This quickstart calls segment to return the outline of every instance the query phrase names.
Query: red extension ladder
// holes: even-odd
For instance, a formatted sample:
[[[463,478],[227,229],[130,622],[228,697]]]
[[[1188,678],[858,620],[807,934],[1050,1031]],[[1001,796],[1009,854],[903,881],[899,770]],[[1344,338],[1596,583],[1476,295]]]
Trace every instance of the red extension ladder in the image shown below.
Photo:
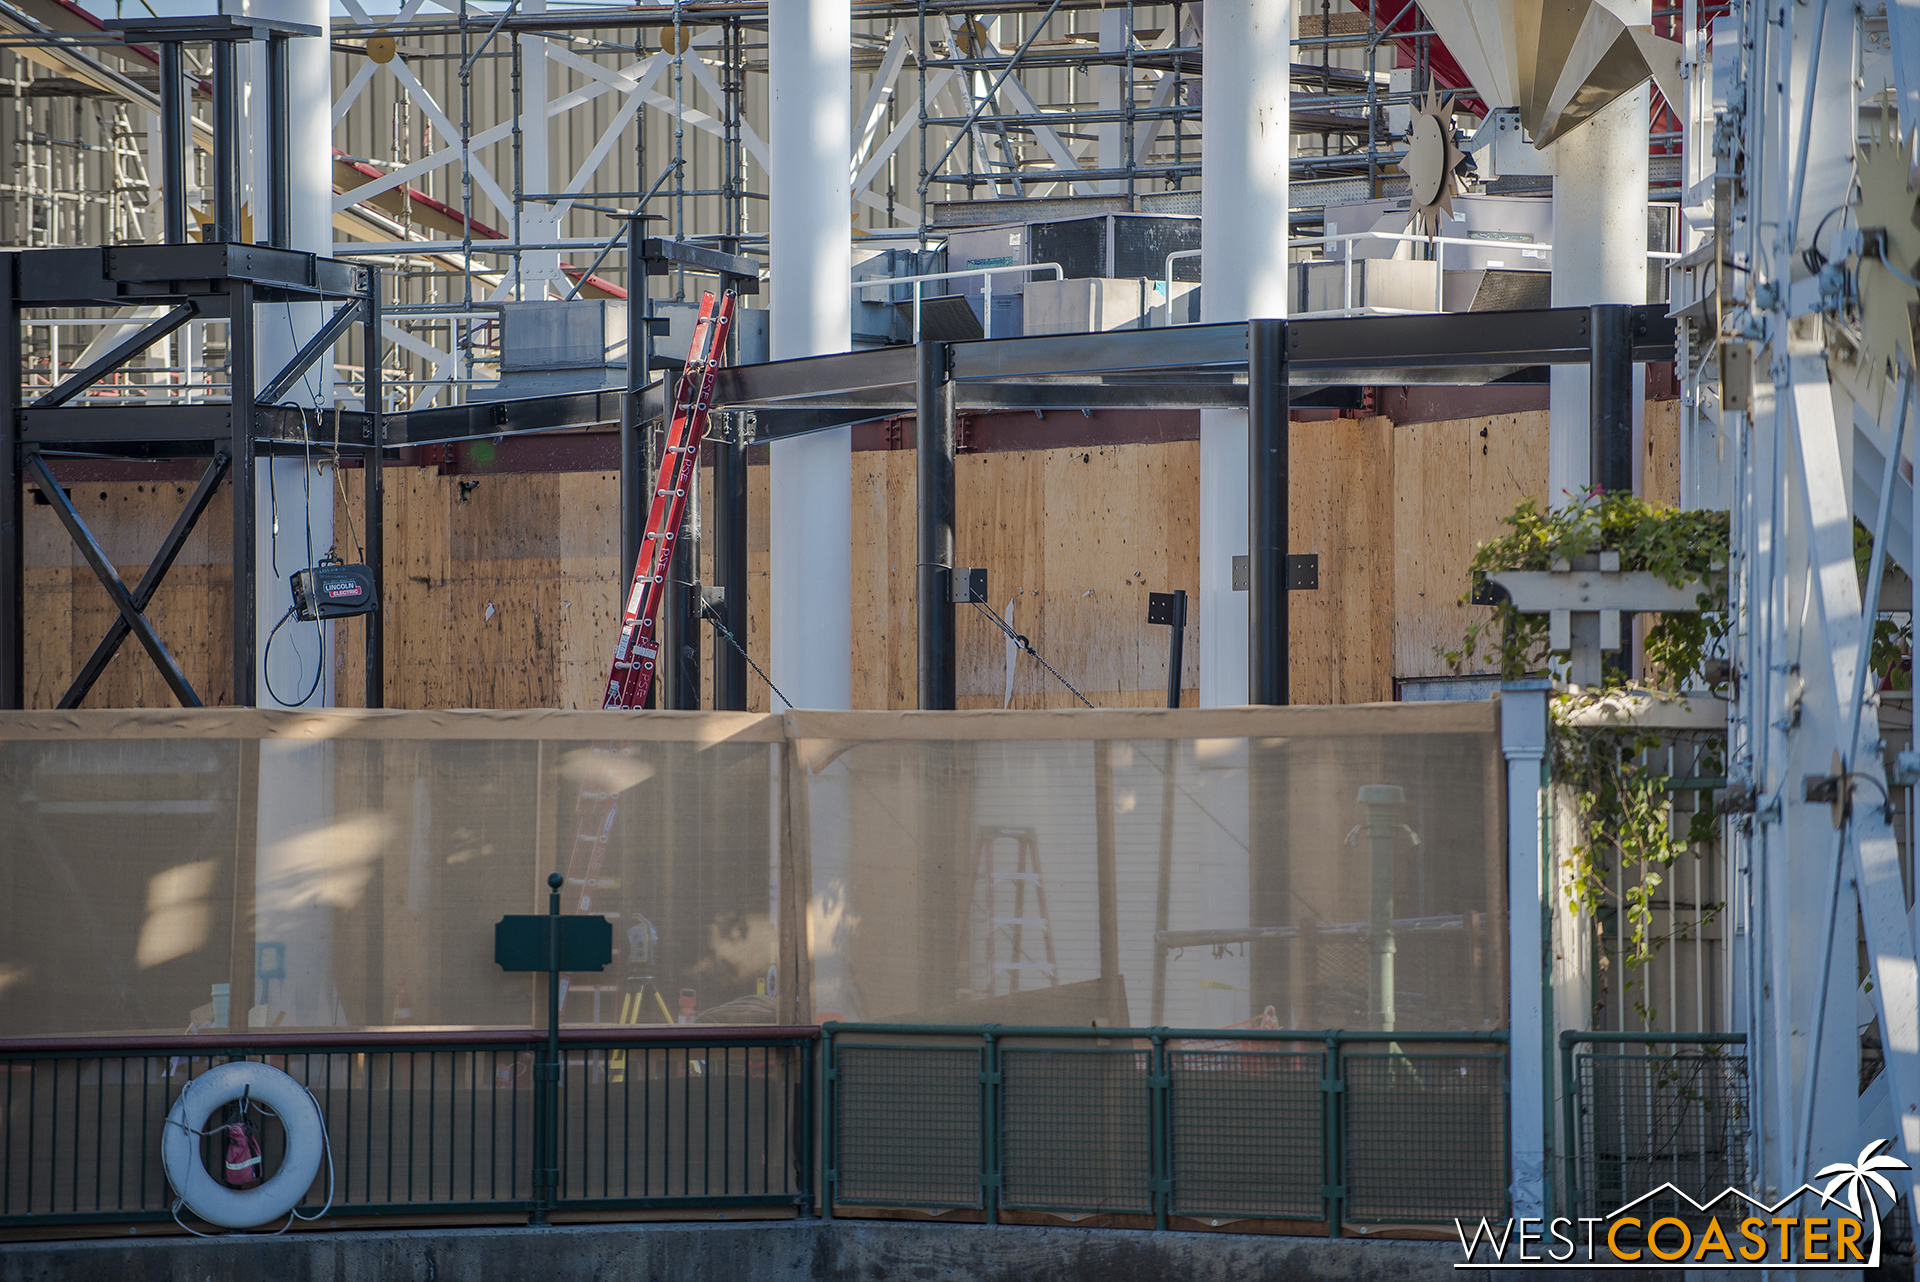
[[[734,296],[730,291],[721,297],[716,309],[714,294],[703,294],[688,361],[678,381],[671,421],[609,680],[603,709],[633,709],[644,705],[657,668],[656,616],[663,597],[697,462],[719,366],[733,315]]]
[[[686,365],[677,382],[671,418],[603,706],[606,710],[644,707],[657,667],[656,617],[662,601],[697,464],[715,383],[733,316],[734,295],[728,291],[718,300],[704,292]],[[569,912],[590,913],[622,790],[616,758],[630,755],[632,748],[600,743],[581,775],[576,806],[576,837],[567,857],[566,888]],[[568,975],[561,978],[562,1007],[572,986]]]

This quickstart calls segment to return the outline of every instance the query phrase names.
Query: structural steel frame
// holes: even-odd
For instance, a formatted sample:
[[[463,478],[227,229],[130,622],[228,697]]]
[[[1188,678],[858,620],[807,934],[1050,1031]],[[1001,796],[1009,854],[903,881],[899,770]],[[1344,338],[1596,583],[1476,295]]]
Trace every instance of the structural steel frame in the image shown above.
[[[16,374],[0,383],[0,708],[25,708],[24,482],[31,481],[52,506],[113,601],[119,617],[60,701],[61,708],[77,707],[129,632],[139,639],[182,706],[203,704],[144,613],[222,479],[231,479],[233,701],[242,707],[254,705],[257,644],[256,460],[262,455],[307,453],[314,444],[305,412],[268,403],[329,351],[333,340],[357,322],[364,326],[369,351],[379,350],[378,270],[270,245],[208,243],[17,251],[0,255],[0,356]],[[209,458],[209,466],[136,588],[129,590],[56,480],[47,460],[75,456],[134,458]],[[231,401],[222,403],[71,406],[66,402],[190,318],[228,323]],[[28,402],[20,388],[22,313],[35,309],[127,306],[173,304],[167,313],[50,393]],[[255,306],[291,302],[340,304],[331,319],[256,395]],[[384,434],[375,368],[370,412],[356,414],[340,450],[365,459],[367,548],[379,595],[381,587]],[[370,614],[366,669],[368,706],[380,706],[383,674],[380,614]]]

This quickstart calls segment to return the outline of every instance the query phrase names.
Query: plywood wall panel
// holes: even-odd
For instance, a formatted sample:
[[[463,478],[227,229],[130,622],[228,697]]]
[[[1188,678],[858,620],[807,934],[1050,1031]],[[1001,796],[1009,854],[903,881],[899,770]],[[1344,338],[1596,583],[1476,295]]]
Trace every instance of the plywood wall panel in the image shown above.
[[[1651,501],[1670,506],[1678,506],[1680,501],[1679,455],[1682,403],[1678,400],[1656,400],[1645,402],[1643,422],[1643,476],[1640,492]]]
[[[1435,651],[1437,647],[1458,647],[1469,622],[1482,616],[1486,609],[1459,603],[1468,586],[1468,566],[1479,545],[1502,534],[1501,518],[1510,514],[1523,497],[1547,500],[1547,412],[1536,411],[1485,418],[1403,425],[1393,429],[1394,492],[1393,673],[1399,678],[1445,676],[1451,672]]]
[[[1393,697],[1392,635],[1394,555],[1392,422],[1384,417],[1363,420],[1335,419],[1291,424],[1289,546],[1295,552],[1319,555],[1319,587],[1289,593],[1291,651],[1289,676],[1293,703],[1324,704],[1388,701]]]
[[[852,705],[857,708],[910,708],[917,705],[917,664],[915,643],[917,542],[915,520],[915,455],[908,451],[863,451],[853,454],[852,498]]]
[[[1014,629],[1097,706],[1153,706],[1164,703],[1169,635],[1166,627],[1146,624],[1147,593],[1185,588],[1197,600],[1197,442],[1177,442],[963,456],[956,462],[957,561],[989,570],[989,596],[998,615],[1012,603]],[[963,607],[956,621],[960,707],[1001,707],[1006,703],[1007,649],[1004,633],[972,607]],[[1078,706],[1078,699],[1029,655],[1015,654],[1012,706],[1026,708]],[[1183,687],[1197,687],[1197,601],[1191,606]]]
[[[599,704],[630,567],[617,566],[618,482],[614,473],[445,476],[430,468],[388,471],[386,596],[387,704],[394,707],[593,707]],[[1291,594],[1294,699],[1302,703],[1391,699],[1393,677],[1444,675],[1432,647],[1457,643],[1470,609],[1459,605],[1467,561],[1524,493],[1545,499],[1546,414],[1534,413],[1395,427],[1382,418],[1292,424],[1291,546],[1321,556],[1320,589]],[[1148,593],[1184,588],[1191,596],[1182,685],[1191,704],[1198,682],[1197,441],[962,455],[957,461],[957,563],[986,568],[995,615],[1012,603],[1014,628],[1098,706],[1154,706],[1164,702],[1168,630],[1145,622]],[[915,458],[912,451],[860,451],[853,458],[854,706],[907,709],[917,704]],[[30,506],[26,557],[30,588],[29,677],[36,706],[50,706],[111,619],[110,605],[47,508]],[[229,509],[224,495],[214,502],[154,608],[156,623],[210,703],[229,698]],[[129,580],[135,580],[191,485],[74,487]],[[956,626],[961,707],[1002,707],[1008,667],[1004,634],[979,612],[962,606]],[[749,469],[749,653],[767,668],[768,468]],[[172,701],[142,652],[128,646],[89,706],[163,706]],[[361,704],[365,622],[347,619],[328,627],[338,703]],[[1013,707],[1075,706],[1076,698],[1029,656],[1015,655]],[[349,468],[337,485],[336,529],[347,560],[361,554],[363,473]],[[1669,409],[1655,402],[1647,420],[1656,455],[1667,450]],[[766,711],[771,701],[763,680],[749,675],[749,708]],[[718,636],[703,628],[707,690]]]
[[[114,621],[118,613],[50,505],[34,503],[29,486],[23,550],[26,585],[26,666],[28,707],[53,708]],[[201,700],[211,706],[231,699],[230,490],[223,486],[185,545],[146,614]],[[77,482],[66,487],[77,511],[130,589],[136,585],[194,487],[189,482]],[[177,701],[139,641],[129,636],[81,706],[86,707],[170,707]]]

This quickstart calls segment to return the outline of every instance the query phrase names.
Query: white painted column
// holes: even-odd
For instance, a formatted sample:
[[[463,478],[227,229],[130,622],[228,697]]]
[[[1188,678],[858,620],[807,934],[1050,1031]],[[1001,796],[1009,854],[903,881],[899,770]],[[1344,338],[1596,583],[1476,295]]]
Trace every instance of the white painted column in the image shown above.
[[[769,7],[771,356],[776,360],[845,351],[851,342],[851,113],[850,10],[847,0],[783,0]],[[851,429],[842,427],[770,446],[770,652],[773,680],[798,707],[847,708],[851,700]]]
[[[1647,295],[1648,86],[1622,96],[1554,144],[1552,306],[1567,307],[1604,303],[1645,303]],[[1551,370],[1549,502],[1557,507],[1590,485],[1589,373],[1586,366],[1556,366]]]
[[[1550,867],[1544,848],[1546,793],[1542,779],[1548,732],[1547,703],[1551,683],[1539,680],[1510,683],[1502,688],[1500,707],[1502,750],[1507,763],[1507,797],[1509,972],[1511,1198],[1514,1217],[1537,1217],[1543,1215],[1549,1179],[1547,1110],[1553,1098],[1548,1085],[1552,1068],[1552,1014],[1547,1004],[1546,953],[1543,946]]]
[[[524,34],[520,38],[522,70],[521,114],[522,152],[521,191],[536,193],[554,192],[549,163],[548,75],[547,38]],[[549,296],[549,286],[561,279],[558,251],[534,251],[520,256],[522,299],[543,300]],[[520,232],[523,244],[553,244],[559,233],[550,202],[522,201]],[[522,9],[531,14],[545,11],[547,0],[523,0]]]
[[[1202,125],[1203,322],[1226,322],[1287,316],[1287,232],[1292,6],[1284,0],[1245,0],[1207,7],[1202,38],[1207,58]],[[1248,613],[1246,593],[1232,591],[1232,558],[1248,552],[1247,422],[1244,410],[1214,410],[1201,413],[1199,619],[1200,701],[1203,706],[1244,705],[1248,696]]]
[[[260,459],[256,476],[257,615],[260,652],[256,665],[256,698],[261,708],[299,704],[323,662],[320,629],[326,629],[325,660],[318,685],[305,707],[330,706],[334,701],[334,633],[344,625],[288,621],[275,638],[269,667],[266,644],[269,632],[292,605],[288,577],[332,548],[335,481],[331,467],[311,466],[299,458]],[[291,39],[288,44],[289,102],[295,106],[287,123],[291,244],[294,249],[325,255],[332,254],[332,139],[329,113],[302,107],[332,101],[329,3],[325,0],[251,0],[249,13],[320,27],[320,36]],[[323,307],[310,302],[256,307],[256,375],[259,385],[271,379],[323,323]],[[254,156],[247,199],[255,241],[267,241],[271,216],[268,157],[270,153],[265,44],[257,41],[244,64],[252,68],[247,111]],[[330,407],[336,391],[331,360],[323,357],[286,394],[286,401],[316,410]]]
[[[1098,169],[1107,170],[1123,167],[1126,162],[1124,121],[1113,121],[1096,124]],[[1116,112],[1122,110],[1127,70],[1122,66],[1103,66],[1096,69],[1097,107],[1102,112]],[[1127,34],[1125,10],[1108,7],[1099,11],[1098,47],[1102,53],[1124,52]],[[1125,192],[1126,183],[1122,180],[1109,179],[1096,184],[1098,191],[1109,193]]]

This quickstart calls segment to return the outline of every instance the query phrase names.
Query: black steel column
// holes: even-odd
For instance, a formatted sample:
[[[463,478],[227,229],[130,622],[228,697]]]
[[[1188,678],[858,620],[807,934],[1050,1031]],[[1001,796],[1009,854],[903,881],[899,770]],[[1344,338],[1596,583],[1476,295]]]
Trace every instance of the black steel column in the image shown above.
[[[1249,577],[1248,582],[1249,670],[1248,703],[1283,705],[1289,702],[1287,573],[1289,495],[1286,326],[1285,320],[1257,319],[1249,321],[1248,344]]]
[[[1170,594],[1174,603],[1170,633],[1167,708],[1179,708],[1181,699],[1184,655],[1184,631],[1187,621],[1187,593],[1183,588]]]
[[[694,515],[690,505],[685,513],[669,568],[669,579],[659,615],[660,665],[658,675],[661,708],[677,710],[700,710],[700,630],[698,621],[697,542],[692,536]],[[697,491],[699,478],[697,465],[689,484]],[[689,448],[699,449],[698,441]]]
[[[0,379],[0,709],[24,709],[24,499],[18,441],[21,355],[16,283],[19,254],[0,254],[0,354],[10,375]]]
[[[917,348],[916,407],[918,699],[920,709],[953,709],[956,705],[956,671],[953,603],[949,596],[955,548],[955,438],[952,389],[947,373],[948,349],[944,343],[923,342]]]
[[[181,244],[187,241],[186,165],[187,95],[181,45],[173,40],[161,45],[160,96],[161,100],[162,166],[165,241],[169,244]]]
[[[1633,409],[1632,308],[1625,304],[1599,304],[1590,307],[1590,473],[1592,485],[1607,492],[1632,490],[1632,413]]]
[[[214,152],[213,157],[213,241],[239,242],[242,201],[240,174],[241,136],[240,83],[236,45],[232,40],[217,40],[212,45],[214,69],[212,90],[213,96]]]
[[[291,110],[288,61],[288,38],[283,35],[271,35],[266,44],[267,124],[270,218],[268,243],[274,247],[290,248],[292,244],[289,119]],[[258,215],[256,207],[256,232]]]
[[[747,551],[749,479],[744,413],[728,415],[731,430],[713,444],[713,580],[724,596],[718,607],[719,618],[743,647],[748,644],[748,556]],[[718,710],[746,710],[748,665],[744,654],[720,637],[714,643],[714,707]]]
[[[648,463],[648,428],[641,415],[641,393],[649,381],[646,316],[649,305],[648,282],[641,256],[642,220],[635,216],[628,223],[627,371],[626,394],[623,400],[620,445],[620,502],[621,554],[617,570],[616,600],[624,607],[638,560],[650,501],[651,481]]]
[[[380,273],[376,266],[366,270],[366,294],[364,302],[363,409],[367,416],[369,445],[365,466],[364,515],[367,563],[374,577],[377,608],[367,616],[364,664],[364,701],[367,708],[384,708],[384,614],[389,605],[384,588],[384,429]]]
[[[254,381],[253,285],[249,280],[229,279],[227,289],[233,508],[232,533],[232,612],[233,706],[256,707],[256,654],[257,638],[256,455],[253,429]],[[214,48],[231,49],[224,41]]]

